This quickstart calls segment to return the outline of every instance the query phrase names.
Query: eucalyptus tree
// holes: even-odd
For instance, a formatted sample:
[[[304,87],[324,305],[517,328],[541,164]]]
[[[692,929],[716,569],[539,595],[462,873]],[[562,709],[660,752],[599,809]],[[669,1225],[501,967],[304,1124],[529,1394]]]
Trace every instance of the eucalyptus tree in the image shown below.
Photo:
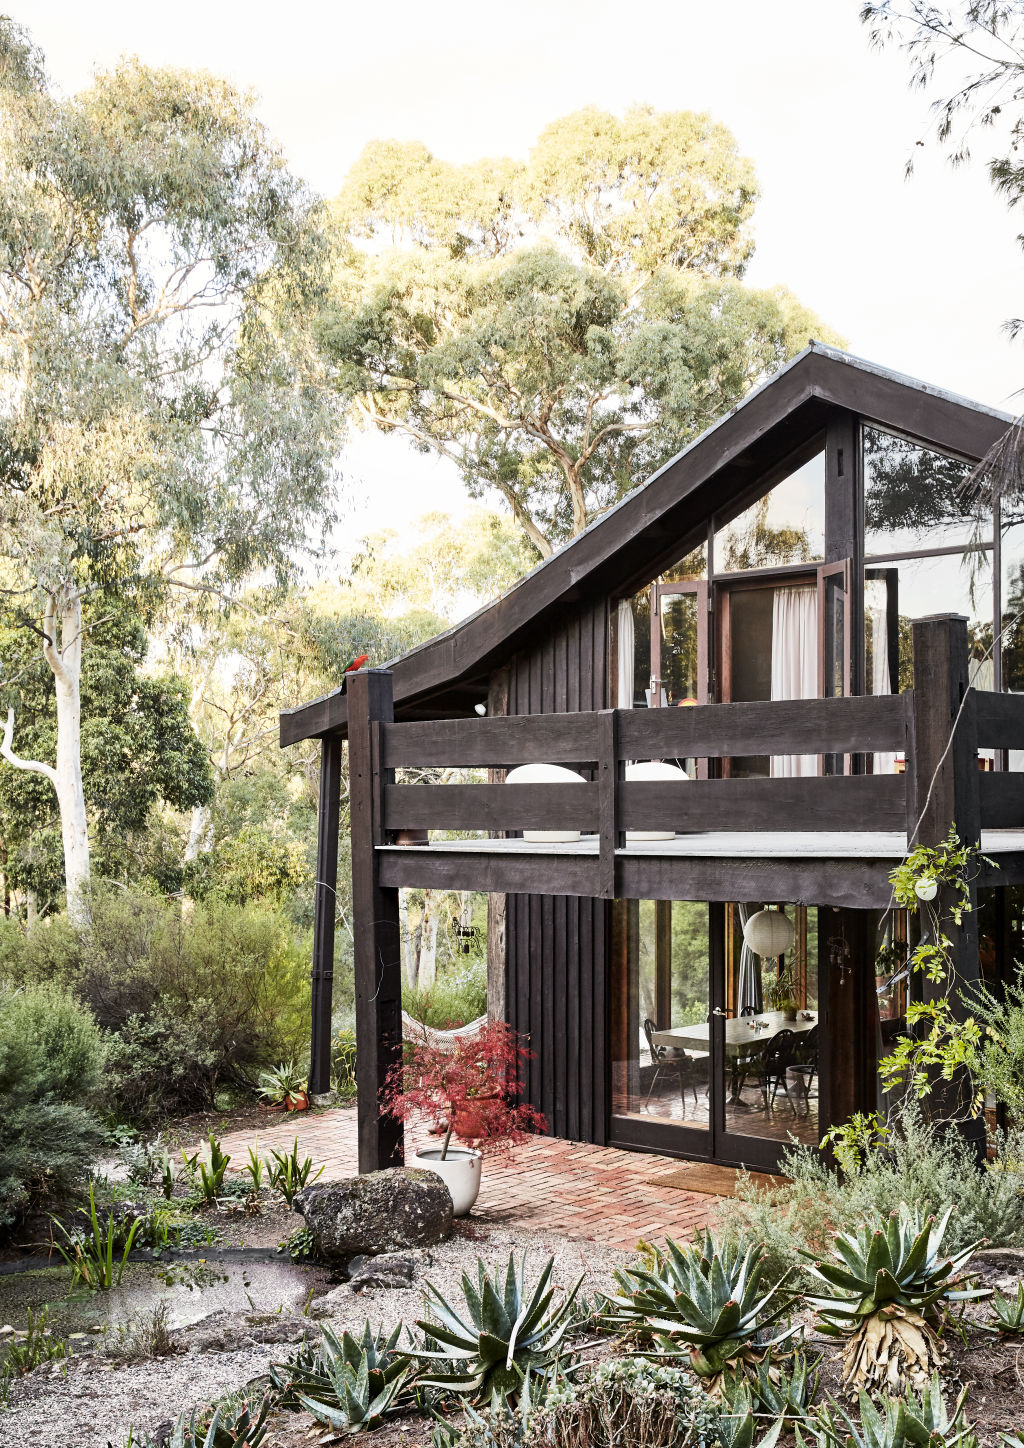
[[[838,340],[785,289],[754,290],[741,282],[753,245],[750,225],[757,194],[755,175],[728,130],[705,115],[637,107],[620,118],[590,107],[549,125],[525,162],[502,159],[450,166],[416,143],[372,142],[354,166],[333,206],[336,250],[333,297],[318,329],[338,387],[366,423],[454,461],[473,496],[499,495],[542,558],[586,525],[814,336]]]
[[[301,319],[316,303],[320,272],[318,210],[254,114],[252,99],[206,73],[154,68],[127,59],[75,97],[65,100],[48,85],[41,57],[22,30],[7,18],[0,22],[0,575],[6,622],[33,632],[54,681],[56,736],[53,761],[23,757],[17,750],[18,682],[1,678],[7,711],[0,752],[9,765],[49,779],[59,803],[69,913],[88,918],[89,820],[81,760],[82,657],[90,646],[85,605],[102,592],[143,601],[150,612],[175,593],[193,606],[229,600],[241,581],[257,572],[281,579],[317,527],[331,522],[330,468],[337,444],[337,407],[321,384]]]

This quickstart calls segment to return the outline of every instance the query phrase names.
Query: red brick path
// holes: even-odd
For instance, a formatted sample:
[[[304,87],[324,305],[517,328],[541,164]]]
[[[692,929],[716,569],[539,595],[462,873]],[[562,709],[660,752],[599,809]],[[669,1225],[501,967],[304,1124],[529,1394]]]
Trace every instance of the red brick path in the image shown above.
[[[480,1196],[472,1214],[483,1221],[504,1222],[531,1230],[546,1231],[629,1249],[640,1239],[655,1240],[669,1236],[684,1240],[708,1220],[720,1202],[720,1198],[654,1185],[650,1179],[681,1164],[677,1160],[546,1137],[535,1137],[515,1151],[511,1162],[485,1161]],[[257,1134],[262,1155],[279,1146],[289,1147],[297,1134],[300,1151],[325,1166],[324,1180],[357,1173],[356,1111],[349,1107],[319,1113],[273,1118],[274,1124]],[[248,1148],[256,1144],[257,1133],[247,1130],[225,1135],[220,1142],[239,1168],[246,1159]],[[415,1147],[415,1133],[406,1135],[408,1153]]]

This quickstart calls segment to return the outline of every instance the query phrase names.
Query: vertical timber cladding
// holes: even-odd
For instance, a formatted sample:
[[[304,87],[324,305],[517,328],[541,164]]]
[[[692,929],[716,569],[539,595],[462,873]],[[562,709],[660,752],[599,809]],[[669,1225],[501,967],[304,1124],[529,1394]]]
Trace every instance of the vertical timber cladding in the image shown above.
[[[583,897],[510,895],[506,904],[506,1013],[511,1025],[528,1037],[535,1056],[527,1067],[526,1098],[546,1116],[552,1134],[566,1138],[606,1144],[608,1103],[608,937],[611,915],[611,902]],[[545,641],[515,657],[509,665],[508,714],[531,714],[598,710],[607,707],[608,605],[604,598],[566,615]]]

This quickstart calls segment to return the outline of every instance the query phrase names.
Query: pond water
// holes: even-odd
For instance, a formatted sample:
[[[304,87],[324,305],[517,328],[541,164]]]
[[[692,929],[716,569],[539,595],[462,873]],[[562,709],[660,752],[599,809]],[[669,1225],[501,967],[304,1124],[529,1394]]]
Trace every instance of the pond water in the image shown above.
[[[37,1315],[45,1307],[48,1311],[48,1327],[55,1337],[67,1337],[74,1333],[95,1333],[134,1314],[150,1312],[162,1301],[167,1302],[169,1327],[185,1327],[218,1310],[259,1312],[301,1311],[309,1298],[330,1289],[331,1277],[324,1267],[292,1263],[289,1259],[219,1260],[213,1255],[202,1261],[129,1262],[119,1286],[109,1291],[94,1293],[80,1287],[69,1292],[70,1271],[63,1266],[0,1275],[0,1327],[8,1325],[22,1331],[27,1327],[29,1308]],[[0,1368],[7,1354],[0,1338]]]

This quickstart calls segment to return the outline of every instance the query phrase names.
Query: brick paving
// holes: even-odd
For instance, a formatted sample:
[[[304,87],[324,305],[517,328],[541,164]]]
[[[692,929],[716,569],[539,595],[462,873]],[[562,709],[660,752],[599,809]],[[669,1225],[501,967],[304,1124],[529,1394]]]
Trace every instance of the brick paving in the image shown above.
[[[651,1241],[670,1236],[684,1241],[709,1220],[722,1200],[713,1196],[659,1186],[650,1179],[681,1165],[677,1159],[625,1151],[548,1137],[534,1137],[515,1151],[510,1162],[486,1160],[474,1219],[539,1231],[555,1231],[570,1238],[596,1241],[612,1247],[632,1249],[640,1238]],[[289,1149],[297,1135],[300,1151],[326,1167],[322,1179],[334,1179],[357,1173],[356,1111],[351,1107],[270,1119],[271,1124],[257,1132],[251,1129],[225,1134],[220,1142],[239,1167],[246,1160],[248,1148],[257,1144],[263,1156],[273,1147]],[[408,1157],[418,1144],[415,1131],[405,1133]]]

